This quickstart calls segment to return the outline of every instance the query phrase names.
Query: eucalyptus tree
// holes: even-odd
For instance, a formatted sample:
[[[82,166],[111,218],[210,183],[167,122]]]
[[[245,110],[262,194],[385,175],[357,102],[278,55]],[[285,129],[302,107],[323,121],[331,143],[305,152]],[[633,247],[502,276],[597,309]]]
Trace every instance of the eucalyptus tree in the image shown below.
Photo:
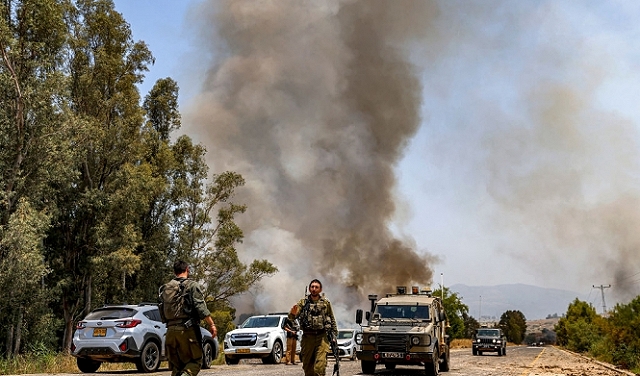
[[[47,254],[52,270],[52,279],[57,285],[64,323],[63,348],[69,349],[74,322],[91,309],[93,298],[101,303],[121,301],[127,289],[126,278],[140,269],[140,258],[135,252],[142,240],[139,222],[149,205],[153,193],[163,182],[152,175],[152,168],[142,161],[144,112],[139,103],[140,97],[136,86],[143,78],[143,73],[154,59],[144,42],[133,42],[130,27],[109,0],[77,0],[68,17],[70,31],[68,71],[70,108],[78,124],[74,147],[78,155],[72,166],[77,172],[76,178],[64,187],[58,197],[58,212],[47,242]]]
[[[51,330],[38,332],[36,328],[38,318],[45,317],[49,292],[42,282],[48,269],[43,257],[43,243],[50,220],[57,211],[55,198],[59,189],[75,176],[75,171],[70,167],[75,156],[72,146],[75,124],[69,112],[65,95],[66,77],[61,64],[65,59],[68,30],[64,17],[69,5],[63,1],[43,0],[5,1],[0,3],[0,258],[0,328],[0,337],[5,348],[3,352],[11,356],[19,351],[24,337],[33,340],[52,334]],[[22,336],[25,331],[30,336]]]

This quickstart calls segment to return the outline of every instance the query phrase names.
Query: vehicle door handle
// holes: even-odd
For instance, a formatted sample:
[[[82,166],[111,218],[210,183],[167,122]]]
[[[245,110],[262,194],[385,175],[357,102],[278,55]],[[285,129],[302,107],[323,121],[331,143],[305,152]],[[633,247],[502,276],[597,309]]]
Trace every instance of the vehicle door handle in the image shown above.
[[[153,326],[157,329],[160,329],[161,327],[157,325],[155,325]]]

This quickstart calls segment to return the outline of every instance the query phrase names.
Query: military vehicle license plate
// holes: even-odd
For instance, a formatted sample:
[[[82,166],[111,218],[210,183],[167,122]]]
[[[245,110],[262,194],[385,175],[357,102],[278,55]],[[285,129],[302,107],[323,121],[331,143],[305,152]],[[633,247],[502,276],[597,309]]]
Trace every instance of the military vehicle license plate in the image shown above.
[[[106,328],[94,328],[93,333],[93,337],[105,337],[106,335]]]
[[[242,348],[244,349],[236,349],[236,353],[250,353],[250,349],[246,348]]]
[[[403,358],[404,356],[404,354],[399,352],[386,352],[382,353],[382,355],[383,358]]]

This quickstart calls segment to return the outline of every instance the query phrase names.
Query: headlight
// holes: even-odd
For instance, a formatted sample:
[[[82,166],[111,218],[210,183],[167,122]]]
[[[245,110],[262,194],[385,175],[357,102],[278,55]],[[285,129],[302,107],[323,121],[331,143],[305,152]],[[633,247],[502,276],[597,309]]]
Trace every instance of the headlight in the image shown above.
[[[340,345],[341,346],[342,346],[346,347],[351,345],[352,343],[352,341],[347,341],[349,342],[346,342]]]
[[[371,344],[375,344],[376,342],[376,336],[374,335],[370,335],[368,338],[368,342]]]
[[[495,343],[496,343],[496,339],[493,339],[492,342]]]
[[[420,338],[416,336],[412,336],[411,338],[411,342],[413,345],[417,345],[420,344]]]
[[[265,333],[259,334],[258,337],[261,338],[268,338],[270,334],[271,333],[267,332]]]
[[[480,343],[482,341],[480,339],[476,339],[475,341],[476,343]]]
[[[361,333],[357,333],[355,339],[356,343],[360,345],[361,343],[362,345],[363,338],[363,334]]]
[[[227,333],[225,335],[225,341],[228,341],[230,339],[230,335],[231,334]]]
[[[496,343],[500,344],[501,342],[501,340],[496,340]]]

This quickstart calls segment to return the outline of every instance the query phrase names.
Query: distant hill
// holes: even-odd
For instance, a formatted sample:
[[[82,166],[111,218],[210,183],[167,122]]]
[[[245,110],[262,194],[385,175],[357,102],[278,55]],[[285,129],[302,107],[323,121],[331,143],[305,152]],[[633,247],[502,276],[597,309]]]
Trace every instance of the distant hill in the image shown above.
[[[555,314],[561,316],[565,313],[570,303],[576,298],[586,300],[585,296],[572,291],[546,288],[522,284],[510,284],[491,286],[469,286],[462,284],[456,284],[449,287],[452,292],[458,293],[463,303],[469,307],[469,314],[477,319],[481,315],[480,321],[493,320],[497,321],[506,310],[517,310],[522,312],[528,320],[544,319],[548,316]]]

